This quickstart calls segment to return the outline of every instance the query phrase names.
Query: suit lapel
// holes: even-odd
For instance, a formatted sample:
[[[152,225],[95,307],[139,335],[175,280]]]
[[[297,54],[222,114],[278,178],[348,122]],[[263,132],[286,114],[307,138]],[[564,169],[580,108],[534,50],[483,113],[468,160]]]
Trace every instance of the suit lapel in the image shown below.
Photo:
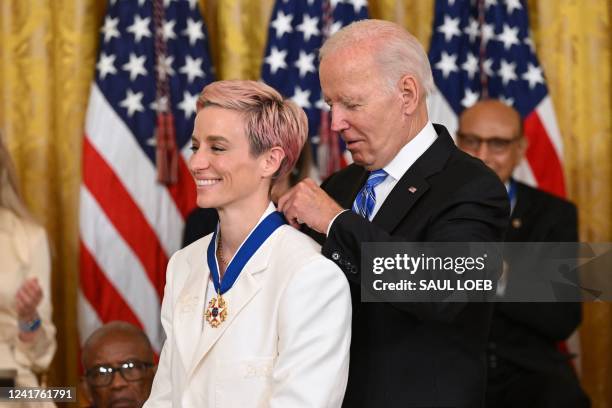
[[[352,173],[347,179],[354,181],[345,183],[337,187],[340,190],[338,195],[338,204],[343,208],[352,209],[353,203],[357,195],[367,180],[368,172],[362,166],[352,165],[346,170]]]
[[[189,274],[178,297],[174,312],[175,328],[175,339],[184,367],[190,367],[198,340],[202,332],[204,304],[206,295],[207,284],[209,279],[209,271],[206,265],[205,255],[210,239],[208,239],[203,242],[200,249],[193,251],[192,256],[188,261],[190,268]]]
[[[223,295],[227,305],[228,314],[226,319],[218,328],[213,328],[204,322],[205,327],[197,337],[199,341],[191,360],[191,364],[184,366],[189,368],[188,378],[191,377],[198,366],[207,354],[224,333],[233,323],[247,304],[251,301],[261,288],[260,282],[256,279],[255,275],[264,271],[267,267],[271,243],[274,238],[275,232],[253,256],[249,261],[230,290]],[[201,314],[204,315],[204,307]],[[199,321],[203,321],[202,317]],[[208,267],[207,272],[208,277]]]
[[[433,124],[438,136],[434,142],[415,162],[406,172],[397,183],[377,213],[372,222],[388,232],[392,233],[397,226],[407,215],[410,210],[430,187],[427,178],[440,171],[446,163],[453,149],[456,149],[454,143],[447,130],[442,126]]]
[[[424,193],[429,189],[429,185],[425,179],[417,174],[412,173],[409,169],[397,183],[377,213],[372,222],[381,227],[384,231],[392,232],[409,211]]]

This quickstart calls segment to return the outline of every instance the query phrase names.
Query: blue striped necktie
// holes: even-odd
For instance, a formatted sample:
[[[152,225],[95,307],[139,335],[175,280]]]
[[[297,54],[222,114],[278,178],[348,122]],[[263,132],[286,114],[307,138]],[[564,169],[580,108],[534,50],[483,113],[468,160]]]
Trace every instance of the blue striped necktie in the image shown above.
[[[384,181],[387,177],[387,173],[383,169],[379,169],[370,173],[365,184],[357,195],[353,204],[352,211],[369,220],[370,216],[374,210],[376,199],[374,188]]]

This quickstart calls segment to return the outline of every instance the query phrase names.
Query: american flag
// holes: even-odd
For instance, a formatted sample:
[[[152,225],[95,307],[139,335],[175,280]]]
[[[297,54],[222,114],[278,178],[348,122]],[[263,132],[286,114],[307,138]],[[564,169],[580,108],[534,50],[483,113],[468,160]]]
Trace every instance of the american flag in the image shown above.
[[[347,163],[348,156],[343,154],[345,147],[337,135],[332,133],[329,127],[328,107],[323,100],[318,76],[318,50],[326,38],[351,22],[368,18],[367,0],[277,0],[273,10],[268,33],[268,40],[262,70],[262,80],[279,91],[283,95],[290,98],[306,111],[308,118],[310,140],[312,144],[321,177],[325,177]]]
[[[170,255],[180,247],[185,217],[195,205],[195,187],[186,165],[198,94],[205,85],[213,80],[207,44],[207,34],[196,0],[183,1],[161,0],[116,1],[110,0],[101,30],[100,45],[95,78],[91,88],[83,145],[83,178],[80,195],[80,269],[79,324],[81,341],[101,324],[113,320],[124,320],[142,327],[150,338],[156,350],[160,350],[163,339],[159,316],[165,281],[165,269]],[[171,162],[166,169],[158,169],[160,153],[167,163],[173,150],[175,152],[174,173]],[[159,183],[158,176],[165,172],[176,175],[175,182]],[[169,133],[162,132],[157,124],[160,119],[167,119]]]
[[[565,196],[565,189],[562,162],[563,154],[561,137],[541,66],[538,61],[529,29],[526,2],[519,0],[437,0],[429,57],[438,91],[430,99],[430,114],[432,121],[445,124],[453,135],[457,127],[457,118],[463,109],[486,97],[499,99],[518,110],[523,119],[525,134],[529,143],[525,161],[515,170],[515,177],[525,182],[560,196]]]

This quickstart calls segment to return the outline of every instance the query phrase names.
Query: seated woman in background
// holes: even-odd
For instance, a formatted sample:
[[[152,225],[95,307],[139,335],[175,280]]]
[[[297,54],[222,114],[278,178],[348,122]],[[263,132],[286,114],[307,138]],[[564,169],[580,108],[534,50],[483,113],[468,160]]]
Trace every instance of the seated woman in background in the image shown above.
[[[278,178],[272,187],[271,194],[271,201],[276,204],[279,197],[309,175],[312,163],[311,156],[311,151],[312,147],[307,139],[302,149],[295,165],[289,172]],[[211,208],[196,208],[186,217],[182,247],[184,247],[214,231],[218,222],[218,215],[215,209]]]
[[[197,203],[199,207],[216,208],[220,220],[214,233],[173,254],[168,266],[161,318],[166,337],[150,397],[144,407],[293,407],[340,407],[347,383],[351,326],[350,292],[344,275],[334,263],[321,255],[319,246],[310,238],[288,225],[272,203],[270,194],[273,184],[293,167],[307,136],[307,120],[303,111],[267,85],[253,81],[219,81],[206,86],[199,97],[192,141],[193,154],[189,166],[197,186]]]
[[[17,374],[15,380],[16,386],[33,387],[38,385],[36,374],[46,371],[56,350],[55,329],[51,319],[50,276],[50,262],[47,238],[44,229],[35,222],[23,202],[19,191],[14,166],[0,134],[0,279],[1,283],[0,288],[0,369],[16,370]],[[32,406],[46,406],[40,404]]]

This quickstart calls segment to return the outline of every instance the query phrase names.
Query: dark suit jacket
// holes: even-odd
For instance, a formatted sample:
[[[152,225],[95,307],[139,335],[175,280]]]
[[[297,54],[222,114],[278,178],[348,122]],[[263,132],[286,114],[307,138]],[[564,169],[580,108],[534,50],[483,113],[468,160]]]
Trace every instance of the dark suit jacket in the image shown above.
[[[185,247],[195,241],[215,231],[218,221],[218,215],[216,210],[212,208],[195,208],[188,216],[185,223],[185,227],[183,237],[182,247]]]
[[[362,242],[414,241],[446,241],[450,242],[501,241],[507,224],[509,209],[507,194],[498,177],[480,161],[458,150],[444,126],[434,125],[439,137],[400,179],[371,223],[348,210],[336,218],[322,249],[323,254],[336,262],[345,273],[350,283],[353,303],[353,327],[349,381],[343,406],[352,408],[363,407],[381,408],[408,407],[458,407],[473,408],[482,406],[486,381],[486,343],[493,304],[471,303],[360,303],[360,262]],[[350,209],[355,197],[367,178],[367,172],[361,166],[352,165],[331,176],[321,187],[344,208]]]
[[[566,339],[577,327],[581,320],[581,303],[505,303],[501,302],[496,304],[490,337],[489,352],[489,363],[498,366],[510,363],[515,366],[532,371],[543,372],[553,372],[569,367],[566,360],[570,357],[557,349],[557,342]],[[516,181],[516,202],[506,235],[506,242],[576,242],[578,238],[576,208],[572,203]],[[500,370],[507,376],[509,367]],[[512,277],[512,269],[508,279],[510,284]]]

